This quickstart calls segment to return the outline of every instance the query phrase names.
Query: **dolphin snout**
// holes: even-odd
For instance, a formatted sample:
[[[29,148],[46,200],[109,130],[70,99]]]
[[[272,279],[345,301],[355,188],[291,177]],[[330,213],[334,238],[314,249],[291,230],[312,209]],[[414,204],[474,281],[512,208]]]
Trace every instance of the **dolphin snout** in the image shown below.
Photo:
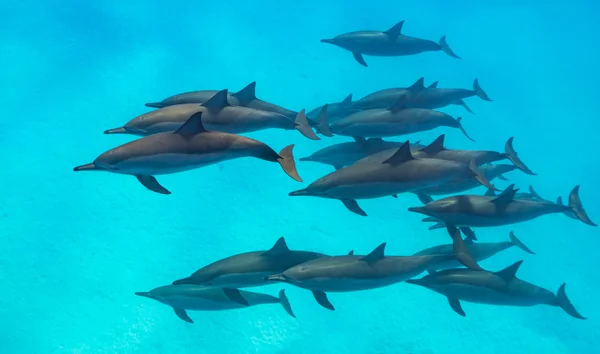
[[[124,134],[128,133],[127,129],[124,127],[120,127],[118,128],[109,129],[105,131],[104,130],[104,134]]]
[[[165,105],[163,103],[159,102],[150,102],[145,104],[146,107],[157,108],[163,108]]]
[[[408,211],[415,212],[419,213],[426,214],[426,209],[423,207],[410,207],[409,206]]]
[[[295,191],[289,193],[288,195],[291,196],[307,196],[311,195],[307,189],[303,189]]]
[[[335,44],[335,41],[332,39],[322,39],[320,42],[324,43]]]
[[[152,298],[151,294],[149,293],[151,292],[136,292],[135,295],[149,298]]]
[[[78,166],[73,169],[73,171],[86,171],[95,170],[99,170],[98,166],[96,166],[93,162],[84,165]]]

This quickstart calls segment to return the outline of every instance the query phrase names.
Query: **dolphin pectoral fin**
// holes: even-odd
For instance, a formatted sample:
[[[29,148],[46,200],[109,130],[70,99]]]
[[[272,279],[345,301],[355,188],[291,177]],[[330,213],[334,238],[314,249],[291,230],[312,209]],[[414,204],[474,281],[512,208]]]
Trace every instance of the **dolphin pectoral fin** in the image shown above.
[[[473,173],[475,179],[481,184],[487,188],[493,190],[497,190],[485,176],[479,169],[476,165],[475,160],[471,160],[469,164],[469,167]]]
[[[363,216],[367,216],[366,212],[365,211],[361,209],[356,200],[350,199],[341,199],[342,202],[347,209],[356,214]]]
[[[446,40],[446,36],[442,36],[439,42],[442,52],[443,51],[448,55],[452,57],[458,59],[462,59],[457,55],[456,55],[448,45]]]
[[[508,181],[508,179],[502,175],[498,175],[497,178],[503,181]]]
[[[172,193],[169,191],[161,185],[159,184],[155,177],[151,176],[143,175],[138,175],[134,176],[138,179],[138,181],[148,189],[157,193],[161,194],[165,194],[167,195]]]
[[[317,302],[323,307],[330,310],[334,311],[335,309],[328,299],[326,293],[325,293],[321,291],[312,291],[314,297]]]
[[[421,202],[426,205],[427,204],[431,202],[433,202],[433,198],[431,196],[423,194],[417,193],[416,194],[416,195]]]
[[[466,315],[463,309],[462,308],[460,301],[458,299],[447,297],[449,304],[453,311],[462,316],[465,317]]]
[[[444,223],[440,222],[435,222],[437,223],[433,225],[428,228],[428,230],[432,230],[445,228],[447,226]]]
[[[588,319],[581,315],[575,308],[570,301],[566,294],[565,287],[567,283],[563,283],[559,289],[557,293],[557,297],[558,305],[566,312],[571,316],[578,319]]]
[[[309,123],[305,114],[305,110],[301,110],[297,115],[295,121],[295,125],[296,123],[295,129],[299,131],[302,135],[312,140],[320,140],[320,139],[314,132],[309,124]]]
[[[459,227],[460,231],[464,234],[466,238],[465,240],[466,244],[468,242],[473,243],[474,240],[477,240],[476,234],[475,233],[471,228],[467,227]]]
[[[279,300],[281,304],[284,309],[291,317],[296,318],[296,317],[292,309],[290,302],[285,293],[285,289],[281,289],[279,293]]]
[[[249,304],[247,300],[243,297],[238,289],[230,288],[223,288],[223,291],[226,296],[232,301],[245,306],[249,306]]]
[[[462,118],[460,117],[459,116],[456,120],[458,126],[457,126],[466,137],[473,142],[475,142],[475,140],[473,139],[468,135],[461,122]]]
[[[398,198],[398,196],[399,195],[395,194],[390,195],[394,198]]]
[[[456,227],[451,225],[447,225],[447,230],[449,234],[453,240],[453,251],[455,259],[468,268],[474,270],[483,270],[477,263],[473,257],[469,249],[462,238],[459,229]]]
[[[469,107],[465,101],[461,99],[461,100],[456,101],[455,104],[457,105],[464,106],[462,107],[470,113],[473,114],[475,114],[473,110]]]
[[[353,55],[357,62],[363,66],[368,67],[368,66],[361,53],[355,52],[353,52]]]
[[[185,309],[175,308],[174,307],[174,311],[177,316],[184,321],[192,324],[194,323],[193,321],[188,315]]]
[[[279,156],[280,156],[277,160],[284,172],[293,179],[299,182],[303,182],[297,171],[296,166],[294,159],[293,153],[294,143],[285,147],[279,152]]]
[[[597,226],[589,217],[583,206],[579,196],[579,190],[580,186],[578,185],[574,187],[569,196],[569,206],[574,214],[579,220],[588,225],[593,226]]]

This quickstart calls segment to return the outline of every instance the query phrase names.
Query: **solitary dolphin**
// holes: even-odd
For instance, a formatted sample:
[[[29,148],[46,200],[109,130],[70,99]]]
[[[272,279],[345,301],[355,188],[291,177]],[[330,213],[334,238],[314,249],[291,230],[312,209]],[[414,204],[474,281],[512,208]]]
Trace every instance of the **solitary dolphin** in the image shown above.
[[[267,285],[264,279],[265,276],[280,272],[297,265],[326,255],[314,252],[302,251],[293,251],[288,248],[283,237],[281,237],[270,250],[255,251],[239,254],[217,261],[202,268],[195,272],[189,277],[175,281],[173,284],[195,284],[207,286],[214,286],[236,288],[259,286]]]
[[[403,142],[384,141],[382,138],[370,138],[368,139],[356,137],[354,142],[348,142],[336,144],[326,147],[315,152],[310,156],[298,159],[301,161],[307,161],[320,163],[334,166],[335,170],[352,164],[372,154],[388,150],[392,153],[382,161],[392,156],[403,143]],[[410,146],[411,152],[414,153],[425,147],[417,142]]]
[[[265,304],[281,304],[284,309],[290,316],[295,317],[288,299],[285,294],[285,290],[279,291],[279,298],[270,295],[231,288],[219,288],[185,284],[187,285],[168,285],[159,287],[147,292],[136,292],[135,295],[150,298],[172,307],[179,318],[188,323],[194,323],[192,319],[188,316],[186,310],[199,311],[212,311],[236,309]]]
[[[489,258],[500,252],[515,246],[530,254],[535,254],[525,244],[518,239],[512,231],[511,231],[509,236],[510,240],[504,242],[476,243],[470,238],[464,240],[465,244],[475,261],[479,262]],[[414,254],[414,256],[432,255],[453,254],[453,244],[445,244],[428,248]],[[461,267],[460,263],[453,260],[448,261],[441,261],[438,263],[432,264],[428,271],[430,272],[443,269]]]
[[[410,279],[405,282],[422,286],[446,296],[451,307],[456,313],[462,316],[466,315],[461,305],[460,301],[497,305],[518,306],[551,305],[560,307],[572,317],[580,319],[585,319],[574,307],[566,295],[564,282],[556,295],[545,289],[517,278],[515,274],[523,261],[519,261],[514,264],[498,272],[478,271],[463,268],[442,270],[428,275],[420,279]]]
[[[450,56],[456,58],[460,59],[450,48],[446,42],[446,36],[441,37],[439,43],[427,40],[406,36],[401,33],[404,21],[401,21],[388,30],[383,32],[379,31],[359,31],[340,35],[332,39],[324,39],[320,42],[332,44],[352,52],[354,57],[358,63],[366,67],[368,66],[362,55],[381,56],[402,56],[413,55],[429,51],[443,51]]]
[[[407,140],[397,151],[393,156],[383,162],[363,163],[358,162],[353,165],[340,169],[314,182],[304,189],[292,192],[289,196],[311,196],[323,198],[338,199],[351,211],[359,215],[366,216],[366,214],[359,206],[355,199],[369,199],[395,195],[425,188],[433,185],[440,184],[463,177],[472,177],[491,189],[495,189],[489,182],[477,169],[473,162],[469,165],[447,160],[433,159],[415,159],[410,152],[410,144]]]
[[[290,145],[281,150],[279,154],[262,142],[242,136],[220,132],[209,132],[202,125],[202,111],[191,116],[186,123],[174,132],[159,133],[141,138],[112,149],[102,154],[91,163],[73,168],[76,171],[103,171],[134,176],[147,188],[152,191],[163,194],[171,194],[168,190],[159,184],[154,175],[169,174],[207,166],[216,163],[232,159],[244,157],[253,157],[272,162],[278,162],[285,173],[297,181],[302,181],[296,170],[292,152],[294,145]]]
[[[418,108],[407,108],[405,104],[405,99],[401,98],[398,102],[388,109],[375,109],[365,110],[351,115],[328,126],[326,118],[318,124],[317,130],[325,135],[328,133],[353,137],[386,137],[397,136],[426,131],[445,126],[460,129],[467,138],[473,141],[466,132],[461,123],[461,118],[454,119],[452,116],[442,112]]]
[[[593,226],[598,226],[591,221],[582,205],[579,196],[579,186],[574,187],[569,196],[569,206],[559,205],[551,202],[528,199],[514,199],[518,189],[514,189],[514,185],[510,185],[498,196],[460,195],[432,201],[421,207],[412,207],[407,210],[430,216],[448,225],[471,227],[487,227],[504,225],[528,221],[543,215],[568,211],[572,212],[578,219],[586,224]]]
[[[431,264],[452,259],[456,259],[467,267],[474,267],[480,269],[470,255],[458,231],[453,229],[452,233],[454,254],[411,256],[384,256],[385,243],[381,244],[366,256],[359,256],[351,254],[343,256],[322,257],[288,269],[282,273],[268,276],[267,280],[286,282],[304,289],[311,290],[315,298],[320,305],[331,310],[335,309],[327,298],[326,292],[347,292],[365,290],[388,286],[416,276],[429,268]]]
[[[146,135],[176,130],[184,124],[190,116],[198,112],[203,112],[202,123],[209,130],[238,134],[273,128],[288,130],[296,129],[306,137],[313,140],[319,140],[310,126],[303,112],[299,113],[294,121],[280,114],[246,107],[230,105],[227,99],[227,90],[221,90],[202,105],[190,104],[184,104],[165,107],[139,116],[128,122],[124,127],[107,130],[104,134],[125,133],[131,133],[139,135]]]
[[[352,94],[350,94],[342,101],[338,103],[331,103],[327,104],[327,120],[331,123],[339,120],[344,118],[349,115],[361,111],[358,109],[353,107],[352,102]],[[315,122],[319,119],[319,115],[325,106],[321,106],[310,111],[305,115],[313,121],[311,122]]]

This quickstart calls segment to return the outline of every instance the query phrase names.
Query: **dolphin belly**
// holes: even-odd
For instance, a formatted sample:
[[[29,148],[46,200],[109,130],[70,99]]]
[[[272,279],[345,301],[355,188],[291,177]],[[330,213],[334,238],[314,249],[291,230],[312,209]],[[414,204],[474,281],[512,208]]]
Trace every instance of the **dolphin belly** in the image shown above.
[[[395,123],[379,122],[369,122],[367,123],[356,123],[341,127],[332,126],[331,131],[335,134],[356,137],[366,137],[379,138],[395,136],[409,134],[415,132],[409,126],[401,123],[393,124]]]
[[[183,125],[184,121],[162,121],[164,122],[159,122],[155,124],[153,124],[141,130],[143,131],[149,135],[152,134],[158,134],[156,133],[175,131],[181,127]]]
[[[179,295],[175,295],[160,299],[160,301],[175,308],[200,311],[211,311],[235,309],[247,307],[247,306],[229,300],[223,301],[217,301],[201,297]]]
[[[405,280],[417,275],[412,272],[404,274],[386,277],[374,278],[329,278],[325,277],[313,278],[295,282],[293,284],[304,289],[327,292],[348,292],[366,290],[388,286]]]
[[[441,294],[463,301],[475,303],[498,305],[519,306],[531,306],[545,303],[532,296],[520,296],[516,294],[511,294],[508,290],[503,292],[492,289],[488,287],[454,283],[455,284],[447,284],[441,287],[437,287],[432,289]]]
[[[219,152],[215,153],[197,154],[175,153],[169,153],[141,156],[127,159],[113,166],[117,169],[110,172],[133,175],[155,175],[170,174],[195,169],[238,157],[239,155],[226,152]]]
[[[221,287],[238,288],[261,286],[272,284],[272,283],[265,281],[265,277],[266,277],[282,270],[274,270],[269,272],[236,273],[224,274],[210,280],[201,284],[202,285]],[[193,278],[191,280],[193,283]]]
[[[410,191],[417,189],[423,186],[424,181],[411,181],[407,182],[370,182],[351,184],[340,185],[329,189],[326,193],[328,197],[339,199],[367,199],[378,198]]]

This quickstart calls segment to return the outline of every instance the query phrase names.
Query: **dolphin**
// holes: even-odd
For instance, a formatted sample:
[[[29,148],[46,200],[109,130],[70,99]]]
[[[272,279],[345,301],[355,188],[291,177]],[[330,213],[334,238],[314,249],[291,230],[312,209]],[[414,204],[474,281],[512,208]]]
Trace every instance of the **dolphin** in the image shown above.
[[[466,132],[461,123],[462,118],[455,119],[451,116],[442,112],[418,108],[407,108],[405,104],[405,99],[401,98],[398,102],[388,109],[375,109],[365,110],[351,115],[330,125],[326,125],[327,117],[316,126],[317,130],[325,135],[328,133],[353,137],[386,137],[397,136],[426,131],[444,126],[460,129],[467,138],[473,141]]]
[[[366,67],[368,66],[362,55],[381,56],[408,56],[430,51],[443,51],[448,55],[455,58],[460,59],[450,48],[446,41],[446,36],[441,37],[439,43],[432,41],[406,36],[401,33],[404,21],[401,21],[388,30],[383,32],[379,31],[361,31],[348,33],[337,36],[332,39],[324,39],[320,42],[332,44],[352,52],[355,59],[358,63]]]
[[[473,162],[469,165],[447,160],[431,159],[415,159],[410,152],[410,144],[407,140],[389,159],[382,162],[362,163],[358,162],[353,165],[335,171],[317,180],[304,189],[291,192],[289,196],[311,196],[323,198],[338,199],[351,211],[359,215],[366,216],[366,214],[359,206],[355,199],[367,199],[376,198],[414,191],[462,177],[472,177],[491,189],[495,189],[489,182],[477,169]]]
[[[285,311],[292,317],[296,317],[293,312],[289,300],[285,294],[285,290],[280,290],[278,298],[271,295],[229,288],[206,287],[197,285],[183,284],[185,285],[168,285],[159,287],[147,292],[136,292],[135,295],[149,298],[155,300],[172,307],[176,315],[185,322],[194,323],[188,315],[186,310],[199,311],[214,311],[246,308],[252,306],[267,304],[281,304]]]
[[[297,181],[302,181],[297,172],[292,152],[294,145],[290,145],[281,150],[279,154],[262,142],[242,136],[228,133],[207,131],[202,124],[202,111],[194,114],[176,132],[167,132],[155,134],[138,139],[112,149],[102,154],[91,163],[75,167],[73,171],[103,171],[134,176],[149,190],[163,194],[171,194],[168,190],[159,184],[154,175],[169,174],[198,168],[224,161],[244,157],[253,157],[272,162],[278,162],[285,173]]]
[[[477,96],[485,101],[492,101],[481,87],[477,79],[475,79],[473,83],[473,89],[471,90],[459,88],[447,88],[429,87],[425,88],[421,83],[421,87],[415,87],[414,89],[406,91],[407,97],[406,103],[407,107],[416,108],[436,109],[445,107],[449,105],[462,105],[469,113],[474,113],[464,101],[464,99],[474,96]]]
[[[385,158],[380,161],[382,161],[392,156],[403,143],[401,142],[385,141],[380,138],[370,138],[368,139],[357,137],[354,142],[348,142],[336,144],[326,147],[317,151],[310,156],[298,159],[301,161],[310,161],[333,166],[337,169],[350,165],[368,156],[383,151],[390,151],[391,153]],[[414,153],[425,147],[417,142],[410,145],[411,152]]]
[[[514,232],[511,231],[509,235],[509,241],[484,243],[475,243],[471,237],[464,240],[465,244],[475,261],[479,262],[487,259],[502,251],[513,247],[517,247],[530,254],[536,254],[515,236]],[[425,249],[414,254],[414,256],[432,255],[453,254],[453,246],[450,244],[444,244]],[[453,260],[448,261],[441,261],[438,263],[430,265],[432,266],[427,270],[431,273],[436,270],[461,267],[460,263]]]
[[[331,103],[327,104],[327,118],[328,122],[334,122],[342,119],[349,115],[360,111],[360,109],[354,108],[352,104],[352,94],[350,94],[342,101],[338,103]],[[311,119],[311,122],[316,123],[319,117],[320,112],[322,111],[324,106],[320,106],[306,113],[306,116]]]
[[[495,305],[514,306],[524,306],[547,305],[560,307],[571,316],[578,319],[586,319],[574,307],[566,295],[564,282],[560,287],[556,295],[545,289],[517,278],[516,273],[523,261],[519,261],[498,272],[475,270],[461,268],[444,270],[430,274],[420,279],[408,279],[407,283],[425,287],[447,297],[450,306],[459,315],[466,316],[460,301]]]
[[[424,78],[422,77],[409,87],[403,88],[393,88],[381,90],[371,93],[352,103],[352,106],[356,109],[362,110],[375,109],[386,109],[392,106],[411,91],[418,91],[424,89]],[[435,83],[431,85],[438,85]]]
[[[593,226],[598,226],[591,221],[582,205],[579,195],[579,186],[574,187],[569,196],[569,205],[565,206],[550,202],[528,199],[515,199],[515,195],[519,189],[515,189],[514,185],[510,185],[498,196],[462,195],[449,197],[430,202],[421,207],[410,207],[409,211],[420,213],[434,218],[447,225],[470,227],[488,227],[512,224],[532,220],[545,214],[571,212],[583,223]]]
[[[537,175],[529,169],[519,157],[513,146],[514,137],[510,137],[505,144],[505,153],[493,151],[479,150],[468,150],[448,149],[444,147],[445,134],[442,134],[429,145],[420,150],[417,154],[418,157],[425,158],[432,158],[456,161],[458,162],[467,163],[474,160],[477,166],[503,160],[508,159],[519,169],[525,173],[531,175]]]
[[[526,199],[542,201],[552,203],[552,201],[544,198],[539,195],[534,189],[534,187],[530,185],[529,188],[529,192],[519,192],[515,194],[515,199]],[[568,217],[574,219],[579,219],[570,209],[566,209],[563,213]],[[559,205],[564,206],[564,202],[562,201],[562,197],[559,196],[555,203]],[[496,193],[492,190],[488,190],[485,195],[488,196],[496,196]]]
[[[239,288],[268,285],[264,279],[265,276],[283,271],[299,264],[325,256],[324,254],[306,251],[293,251],[289,249],[283,237],[280,237],[271,249],[267,250],[249,252],[239,254],[222,259],[206,266],[200,269],[187,278],[177,280],[172,284],[194,284],[208,286]]]
[[[339,256],[323,257],[293,267],[279,274],[274,274],[266,277],[266,280],[284,282],[312,291],[317,302],[322,306],[330,310],[336,310],[327,298],[326,292],[349,292],[373,289],[388,286],[414,277],[428,269],[432,264],[455,259],[468,267],[480,269],[473,259],[456,229],[448,229],[453,240],[453,253],[440,255],[402,256],[384,256],[386,243],[381,244],[366,256],[354,255],[352,251],[349,255]]]
[[[296,129],[307,138],[314,140],[319,140],[307,121],[303,111],[298,114],[294,121],[278,113],[240,106],[232,106],[227,99],[228,94],[227,90],[221,90],[202,105],[190,104],[185,104],[170,106],[146,113],[131,120],[123,127],[107,130],[104,134],[129,133],[140,135],[148,135],[162,132],[175,131],[185,123],[190,116],[198,112],[203,112],[203,125],[209,130],[238,134],[273,128],[288,130]]]

